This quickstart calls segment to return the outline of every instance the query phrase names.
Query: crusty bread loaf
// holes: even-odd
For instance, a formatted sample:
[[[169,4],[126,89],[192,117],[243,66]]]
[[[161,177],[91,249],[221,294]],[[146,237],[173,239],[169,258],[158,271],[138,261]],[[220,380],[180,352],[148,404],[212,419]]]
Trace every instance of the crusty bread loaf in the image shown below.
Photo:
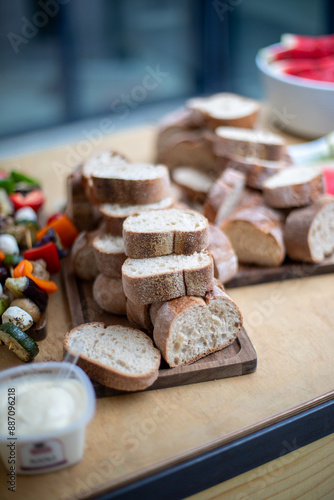
[[[172,254],[172,253],[189,255],[195,252],[199,252],[206,249],[208,242],[208,221],[204,216],[195,211],[171,208],[173,209],[156,210],[131,216],[126,219],[123,225],[124,248],[127,256],[136,259],[155,257]]]
[[[243,157],[248,157],[274,161],[281,160],[285,152],[285,144],[283,139],[276,134],[263,130],[255,130],[233,127],[218,127],[215,132],[215,138],[213,146],[213,152],[222,157],[226,156],[230,157],[235,155]]]
[[[71,261],[75,275],[81,279],[86,280],[92,280],[98,275],[99,271],[96,263],[95,258],[93,247],[93,242],[95,238],[100,232],[99,228],[98,230],[91,232],[81,232],[76,239],[71,249]]]
[[[148,333],[151,334],[153,333],[153,324],[151,320],[150,313],[151,308],[152,304],[142,304],[126,299],[126,312],[127,318],[131,326],[135,328],[147,330]]]
[[[196,169],[192,167],[185,166],[183,167],[176,167],[172,172],[172,178],[175,184],[181,188],[183,194],[184,194],[183,198],[192,202],[200,203],[204,202],[206,198],[214,180],[214,176],[200,170]]]
[[[321,168],[316,166],[291,166],[272,176],[263,183],[263,194],[265,202],[270,206],[276,208],[288,208],[299,207],[307,205],[314,201],[325,192],[324,180]]]
[[[240,263],[251,264],[262,266],[278,266],[283,262],[285,255],[285,251],[282,228],[281,215],[276,211],[267,207],[261,206],[252,206],[235,210],[229,217],[223,221],[221,228],[228,236],[237,255]]]
[[[287,254],[291,259],[315,263],[323,261],[325,257],[333,253],[334,249],[334,196],[323,196],[311,205],[291,211],[286,220],[284,228],[284,237]]]
[[[170,187],[169,172],[166,166],[141,163],[126,164],[126,163],[122,165],[112,165],[108,167],[97,165],[91,175],[95,197],[102,203],[117,203],[125,205],[136,204],[145,204],[158,202],[170,195]]]
[[[93,246],[96,264],[99,272],[111,278],[121,278],[122,276],[121,268],[126,258],[124,247],[124,242],[123,237],[111,235],[107,233],[101,233],[93,241]]]
[[[255,127],[260,109],[260,104],[256,101],[252,99],[231,93],[219,93],[208,97],[191,99],[186,102],[187,107],[197,113],[207,127],[213,130],[220,126],[251,128]]]
[[[110,326],[98,322],[83,324],[73,329],[66,334],[64,340],[64,350],[68,351],[76,339],[82,343],[82,350],[77,364],[86,372],[91,379],[108,387],[124,391],[134,391],[146,389],[157,379],[161,356],[159,351],[155,348],[151,339],[142,331],[118,325]]]
[[[256,158],[245,158],[238,156],[234,156],[230,158],[226,168],[232,168],[237,170],[246,174],[246,186],[257,189],[262,189],[263,183],[268,178],[289,166],[288,161],[273,161],[263,160]]]
[[[242,326],[242,316],[240,310],[228,295],[219,286],[214,285],[212,290],[206,294],[204,298],[194,297],[182,297],[161,304],[155,314],[153,335],[154,341],[164,358],[171,367],[186,365],[195,361],[211,353],[218,351],[232,343],[238,335]]]
[[[234,277],[237,273],[238,269],[238,261],[237,256],[230,241],[223,231],[216,226],[209,224],[209,242],[207,250],[213,258],[214,268],[214,276],[223,284],[224,284]]]
[[[126,315],[126,298],[124,292],[121,278],[110,278],[103,274],[99,274],[96,278],[93,285],[93,297],[95,301],[98,305],[102,309],[107,312],[118,315]]]
[[[129,216],[156,209],[163,209],[172,207],[174,203],[174,198],[170,196],[155,203],[139,205],[124,205],[107,203],[100,206],[100,211],[103,216],[105,224],[105,231],[116,236],[122,236],[123,226],[125,219]]]
[[[199,253],[195,253],[191,255],[176,255],[174,254],[152,258],[140,259],[127,259],[123,265],[122,270],[123,287],[126,297],[135,302],[143,304],[149,304],[155,302],[168,300],[185,295],[205,296],[203,295],[212,288],[213,282],[213,263],[211,255],[208,252],[204,251]]]
[[[234,210],[239,203],[244,189],[246,177],[244,173],[235,170],[230,168],[223,171],[223,172],[213,184],[209,192],[202,211],[209,221],[217,225],[218,225]]]

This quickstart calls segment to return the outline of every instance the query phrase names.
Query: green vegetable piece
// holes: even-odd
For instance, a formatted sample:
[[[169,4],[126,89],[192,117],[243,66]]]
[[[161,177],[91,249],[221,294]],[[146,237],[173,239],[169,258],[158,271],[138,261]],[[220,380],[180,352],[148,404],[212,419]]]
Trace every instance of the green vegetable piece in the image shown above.
[[[4,294],[1,296],[0,297],[0,316],[7,310],[10,305],[10,300],[8,296]]]
[[[0,180],[0,188],[4,189],[7,193],[13,193],[15,188],[15,183],[11,177],[7,177],[9,178],[1,179]]]
[[[40,187],[40,183],[38,180],[26,175],[21,173],[14,170],[12,170],[10,176],[11,178],[15,184],[23,182],[26,183],[35,185],[39,187]]]
[[[39,353],[39,349],[37,343],[32,339],[24,332],[14,325],[10,323],[5,323],[0,326],[0,339],[3,343],[7,345],[9,349],[13,351],[21,360],[26,362],[30,361]]]
[[[16,267],[23,259],[23,257],[22,255],[14,254],[9,254],[7,255],[6,255],[2,262],[2,264],[8,266],[12,266]]]

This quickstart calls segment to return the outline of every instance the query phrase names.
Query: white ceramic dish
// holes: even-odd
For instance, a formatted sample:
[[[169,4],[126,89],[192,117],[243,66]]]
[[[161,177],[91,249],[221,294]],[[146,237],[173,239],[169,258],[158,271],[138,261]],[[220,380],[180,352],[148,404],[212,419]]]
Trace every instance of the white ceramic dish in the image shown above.
[[[334,130],[334,84],[330,83],[313,81],[277,72],[266,59],[265,54],[268,50],[281,44],[275,44],[259,51],[256,57],[256,64],[261,74],[266,95],[266,99],[271,109],[271,115],[274,122],[279,123],[283,130],[310,139],[320,137],[329,133]]]

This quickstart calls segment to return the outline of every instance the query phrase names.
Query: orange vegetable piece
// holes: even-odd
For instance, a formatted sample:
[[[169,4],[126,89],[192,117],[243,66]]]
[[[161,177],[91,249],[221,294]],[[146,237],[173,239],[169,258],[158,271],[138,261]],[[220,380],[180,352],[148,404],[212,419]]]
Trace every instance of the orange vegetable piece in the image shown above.
[[[5,254],[4,253],[0,251],[0,263],[4,260],[5,256]]]
[[[23,259],[15,268],[13,272],[13,278],[17,278],[25,276],[29,277],[37,285],[44,291],[48,294],[52,294],[58,290],[58,286],[52,281],[43,279],[36,277],[32,274],[33,268],[33,264],[29,260]]]
[[[13,273],[13,277],[16,278],[22,277],[27,275],[32,272],[33,268],[33,266],[31,262],[25,259],[24,259],[14,268]]]
[[[59,236],[64,247],[69,248],[73,243],[79,233],[78,229],[75,226],[71,220],[64,214],[58,218],[53,220],[43,228],[38,231],[36,235],[37,240],[40,241],[50,228],[53,228],[54,230]]]

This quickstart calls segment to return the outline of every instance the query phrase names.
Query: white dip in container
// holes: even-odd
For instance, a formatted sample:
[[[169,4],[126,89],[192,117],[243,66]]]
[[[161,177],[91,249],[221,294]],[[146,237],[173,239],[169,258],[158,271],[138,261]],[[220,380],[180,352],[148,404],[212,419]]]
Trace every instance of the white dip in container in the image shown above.
[[[5,465],[11,474],[32,474],[55,471],[81,461],[84,452],[85,432],[87,424],[93,417],[95,410],[95,395],[93,387],[87,375],[78,367],[70,363],[58,362],[49,362],[45,363],[35,363],[10,369],[0,373],[0,455]],[[67,378],[57,379],[58,372],[66,364],[69,371]]]

